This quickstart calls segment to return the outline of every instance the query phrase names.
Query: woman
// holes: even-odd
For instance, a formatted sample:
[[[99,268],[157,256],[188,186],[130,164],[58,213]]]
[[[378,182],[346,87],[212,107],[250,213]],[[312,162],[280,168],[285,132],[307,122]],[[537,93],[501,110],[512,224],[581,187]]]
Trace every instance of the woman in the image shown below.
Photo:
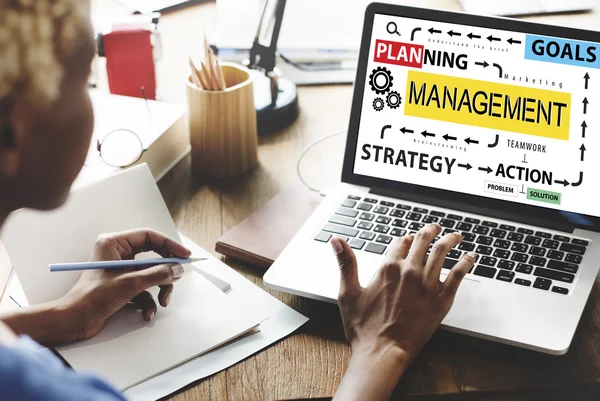
[[[83,165],[92,134],[93,114],[87,90],[87,81],[94,49],[88,6],[79,0],[0,0],[0,226],[12,211],[24,207],[45,210],[56,208],[65,202],[71,185]],[[475,255],[469,254],[455,266],[443,285],[439,280],[442,263],[448,251],[462,240],[459,234],[446,235],[436,243],[426,264],[422,263],[429,245],[442,229],[437,224],[423,228],[416,236],[404,237],[391,246],[385,262],[370,285],[364,289],[358,283],[356,259],[351,249],[345,242],[335,239],[330,242],[339,262],[341,277],[339,302],[346,335],[353,351],[348,370],[336,395],[340,399],[377,400],[388,398],[399,379],[449,311],[460,281],[473,264]],[[160,286],[158,301],[162,307],[167,307],[176,282],[184,273],[181,265],[164,265],[140,271],[118,272],[85,272],[67,295],[57,301],[16,310],[0,317],[0,398],[10,400],[81,400],[108,401],[124,399],[119,392],[95,376],[66,369],[56,357],[38,344],[57,345],[90,338],[102,330],[110,316],[130,302],[138,305],[146,321],[151,321],[158,308],[147,288]],[[94,261],[132,258],[137,253],[152,250],[164,256],[188,257],[191,251],[158,233],[144,229],[100,236],[89,258]]]

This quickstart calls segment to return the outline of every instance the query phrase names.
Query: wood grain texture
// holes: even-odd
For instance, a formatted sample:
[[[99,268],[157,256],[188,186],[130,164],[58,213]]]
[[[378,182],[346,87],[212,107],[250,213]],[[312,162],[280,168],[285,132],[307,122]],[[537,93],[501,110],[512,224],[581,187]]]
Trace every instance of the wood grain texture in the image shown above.
[[[600,286],[595,286],[570,352],[564,357],[552,357],[446,332],[437,333],[405,376],[398,387],[394,398],[404,400],[551,401],[600,400],[597,390],[600,379]],[[298,121],[290,127],[275,134],[259,138],[259,166],[246,174],[229,180],[212,181],[192,176],[190,157],[186,158],[161,180],[159,186],[179,229],[207,250],[213,250],[217,238],[255,212],[280,191],[292,184],[297,184],[296,161],[302,150],[313,141],[330,133],[346,129],[352,95],[351,86],[326,86],[322,87],[299,88],[300,115]],[[266,291],[312,319],[292,336],[224,371],[181,390],[169,399],[180,401],[201,400],[279,400],[328,398],[332,396],[346,368],[350,351],[345,342],[338,311],[334,306],[274,291]],[[163,39],[163,57],[157,66],[159,90],[164,100],[185,103],[185,79],[188,75],[188,57],[201,55],[203,32],[212,32],[215,21],[215,3],[208,3],[164,15],[160,22]],[[598,13],[537,17],[536,21],[592,29],[597,29]],[[125,15],[129,10],[105,0],[93,0],[94,20],[99,24],[109,21],[112,15]],[[410,5],[457,10],[459,6],[456,0],[412,0],[398,2]],[[231,267],[262,287],[262,271],[246,268],[232,261],[226,261]],[[328,161],[328,152],[335,153],[341,149],[324,149],[322,159]],[[106,87],[106,74],[100,73],[100,85]],[[330,169],[339,171],[339,165],[331,165]]]

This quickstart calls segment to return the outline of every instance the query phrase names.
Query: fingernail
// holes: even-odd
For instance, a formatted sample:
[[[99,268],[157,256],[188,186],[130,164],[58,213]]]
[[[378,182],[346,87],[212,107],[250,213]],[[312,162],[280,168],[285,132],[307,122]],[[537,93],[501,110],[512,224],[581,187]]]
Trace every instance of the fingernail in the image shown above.
[[[172,271],[174,279],[178,279],[182,277],[184,273],[184,269],[182,265],[178,264],[171,266]]]
[[[476,254],[473,252],[469,252],[468,251],[467,256],[474,260],[476,260]]]
[[[172,291],[170,291],[167,296],[165,300],[165,305],[168,306],[170,302],[171,298]]]
[[[341,240],[338,238],[332,238],[330,242],[332,247],[335,254],[338,255],[343,252],[343,245],[341,244]]]
[[[154,317],[155,313],[153,310],[150,314],[149,319],[149,321],[152,321]]]

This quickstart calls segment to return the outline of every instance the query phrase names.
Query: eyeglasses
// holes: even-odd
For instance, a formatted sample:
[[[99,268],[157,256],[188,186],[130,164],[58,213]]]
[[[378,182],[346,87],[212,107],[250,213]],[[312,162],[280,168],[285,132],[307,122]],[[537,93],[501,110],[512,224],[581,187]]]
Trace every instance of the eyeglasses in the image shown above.
[[[127,129],[117,129],[109,133],[101,140],[99,139],[96,144],[96,149],[99,157],[106,165],[117,168],[129,167],[139,161],[142,155],[145,150],[142,142],[139,136],[132,131]],[[88,159],[85,163],[86,166],[96,165],[98,160],[94,161],[93,155],[88,155]]]

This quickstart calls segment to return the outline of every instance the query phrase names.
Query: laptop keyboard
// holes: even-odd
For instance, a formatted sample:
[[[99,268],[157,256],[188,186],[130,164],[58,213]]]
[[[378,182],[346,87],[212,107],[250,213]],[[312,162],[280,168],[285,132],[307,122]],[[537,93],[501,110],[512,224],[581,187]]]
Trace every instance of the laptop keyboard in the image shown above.
[[[441,235],[454,232],[460,232],[464,238],[462,243],[450,251],[444,263],[444,269],[451,269],[465,252],[474,251],[478,257],[476,264],[469,273],[486,278],[565,295],[569,293],[569,287],[574,281],[589,241],[565,235],[559,235],[509,224],[505,224],[449,213],[380,200],[373,197],[364,197],[348,195],[314,238],[317,241],[326,243],[334,236],[344,239],[354,250],[383,255],[394,238],[415,233],[425,225],[431,223],[439,223],[443,229]]]

